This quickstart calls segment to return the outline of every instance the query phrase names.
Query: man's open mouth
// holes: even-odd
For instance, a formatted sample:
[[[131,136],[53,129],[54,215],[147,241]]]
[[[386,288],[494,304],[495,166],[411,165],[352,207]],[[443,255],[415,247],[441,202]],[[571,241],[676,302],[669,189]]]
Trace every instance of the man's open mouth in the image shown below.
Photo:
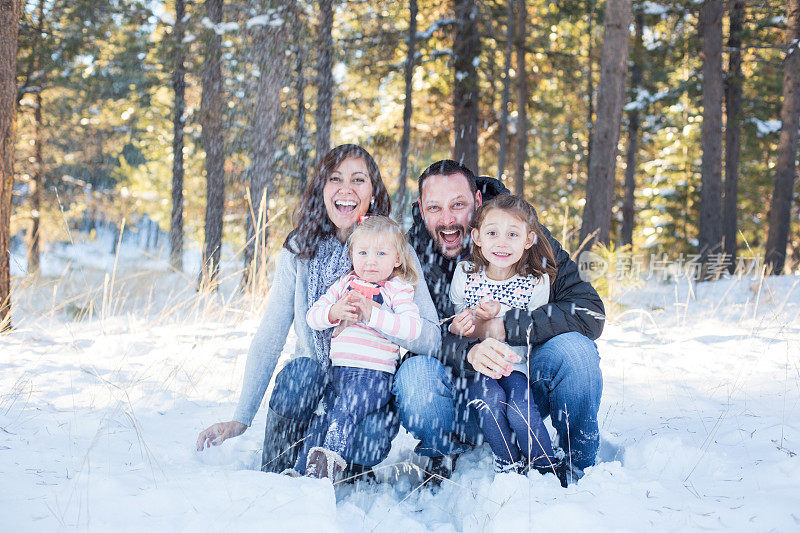
[[[440,230],[439,233],[441,239],[445,245],[450,246],[456,245],[461,243],[461,233],[462,233],[460,229],[447,229],[445,230]]]
[[[335,208],[339,211],[343,213],[350,213],[354,211],[358,203],[354,200],[336,200],[334,203]]]

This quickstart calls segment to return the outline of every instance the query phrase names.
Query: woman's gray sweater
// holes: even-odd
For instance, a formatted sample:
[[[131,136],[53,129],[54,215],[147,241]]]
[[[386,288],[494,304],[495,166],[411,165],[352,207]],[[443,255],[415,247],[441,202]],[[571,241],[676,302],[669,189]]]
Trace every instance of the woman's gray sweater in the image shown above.
[[[308,260],[298,259],[296,255],[283,248],[279,255],[266,309],[262,320],[251,343],[246,364],[241,395],[233,419],[249,426],[258,410],[285,344],[290,327],[293,322],[297,340],[294,357],[314,357],[314,346],[312,332],[305,319],[308,309]],[[391,341],[413,353],[434,354],[440,349],[441,339],[437,313],[424,280],[420,279],[416,285],[414,300],[419,309],[423,325],[421,335],[414,341],[410,342],[388,337]],[[410,249],[410,253],[420,274],[422,270],[414,250]]]

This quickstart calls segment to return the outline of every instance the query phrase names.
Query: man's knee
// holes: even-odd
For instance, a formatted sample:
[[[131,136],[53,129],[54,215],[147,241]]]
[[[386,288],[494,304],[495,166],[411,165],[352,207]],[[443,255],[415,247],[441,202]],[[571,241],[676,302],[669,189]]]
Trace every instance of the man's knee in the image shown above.
[[[274,386],[269,402],[270,408],[285,418],[298,419],[309,419],[321,398],[325,379],[325,374],[320,364],[315,360],[303,357],[291,360],[283,367],[276,377]]]
[[[413,434],[432,425],[440,425],[436,423],[443,415],[443,410],[449,410],[444,416],[452,420],[454,413],[452,383],[446,369],[442,363],[433,357],[422,355],[417,355],[410,358],[403,362],[395,376],[393,387],[395,402],[402,424]]]
[[[540,380],[554,381],[558,384],[565,381],[582,383],[590,387],[594,387],[603,382],[599,364],[600,359],[596,344],[592,340],[577,332],[568,332],[556,336],[539,346],[532,348],[529,360],[531,381],[535,383]]]

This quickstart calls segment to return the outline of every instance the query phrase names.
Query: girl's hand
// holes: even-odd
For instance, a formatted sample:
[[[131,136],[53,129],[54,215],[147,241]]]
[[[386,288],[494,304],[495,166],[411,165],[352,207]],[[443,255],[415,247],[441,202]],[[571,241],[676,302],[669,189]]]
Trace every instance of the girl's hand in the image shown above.
[[[361,317],[361,321],[365,323],[369,322],[371,317],[372,309],[376,308],[380,308],[380,305],[368,298],[360,294],[356,293],[357,299],[355,299],[354,304],[357,310]]]
[[[236,421],[228,421],[214,424],[200,433],[198,437],[196,445],[197,451],[201,451],[210,446],[217,446],[229,438],[239,436],[246,430],[248,426]]]
[[[355,303],[360,296],[353,291],[350,291],[332,305],[328,313],[328,318],[329,322],[334,323],[345,321],[354,322],[358,321],[358,309]]]
[[[474,332],[475,328],[473,317],[473,313],[471,309],[466,309],[455,316],[452,321],[449,327],[449,331],[454,334],[464,337],[469,337]]]
[[[500,302],[496,301],[484,301],[479,303],[475,308],[475,318],[482,321],[486,321],[496,317],[499,312],[500,312],[501,306]]]

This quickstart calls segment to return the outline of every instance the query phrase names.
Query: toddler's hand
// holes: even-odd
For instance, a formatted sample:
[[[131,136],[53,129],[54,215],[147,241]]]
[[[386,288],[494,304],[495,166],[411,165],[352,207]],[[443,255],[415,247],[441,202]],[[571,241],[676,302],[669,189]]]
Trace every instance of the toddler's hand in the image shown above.
[[[354,299],[354,304],[358,313],[360,316],[362,321],[365,323],[369,322],[373,308],[379,308],[380,306],[375,302],[371,299],[369,299],[364,296],[360,294],[356,293],[357,298]]]
[[[454,334],[464,337],[470,336],[474,332],[475,327],[472,310],[466,309],[454,317],[449,327],[449,331]]]
[[[350,291],[332,305],[328,313],[328,318],[329,322],[334,323],[341,321],[345,321],[356,322],[358,319],[358,309],[355,304],[355,300],[360,296],[353,291]]]
[[[499,312],[500,312],[501,306],[500,302],[496,301],[483,301],[476,306],[474,310],[476,319],[481,320],[489,320],[496,317]]]

